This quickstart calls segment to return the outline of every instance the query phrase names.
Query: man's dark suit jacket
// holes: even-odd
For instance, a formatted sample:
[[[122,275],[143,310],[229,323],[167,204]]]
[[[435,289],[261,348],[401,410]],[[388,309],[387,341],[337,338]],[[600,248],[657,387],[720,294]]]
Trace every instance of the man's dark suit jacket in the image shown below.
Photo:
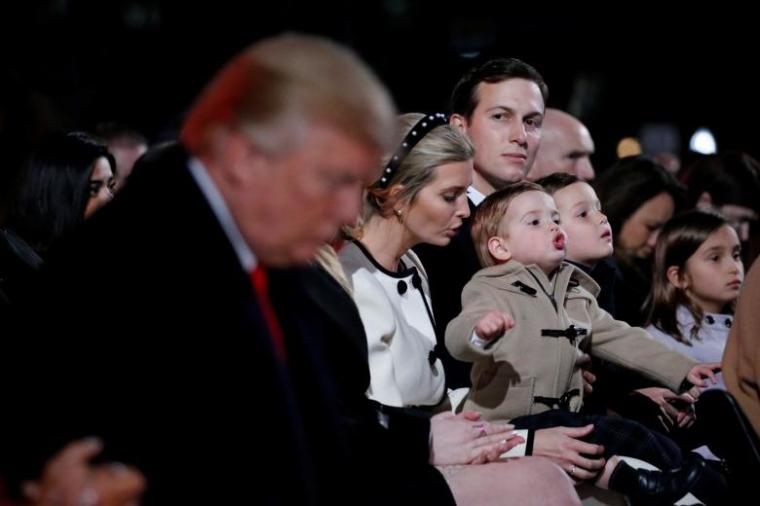
[[[220,225],[187,168],[187,153],[176,145],[145,156],[118,196],[51,253],[34,298],[19,312],[17,335],[2,342],[2,382],[12,417],[4,417],[0,453],[6,475],[16,479],[33,472],[50,453],[74,437],[96,434],[104,439],[107,457],[135,464],[144,472],[150,485],[144,504],[344,504],[361,492],[352,478],[357,472],[341,418],[337,380],[328,368],[324,316],[305,294],[299,271],[271,271],[270,284],[286,338],[287,358],[285,365],[275,357],[266,325],[249,280]]]
[[[471,235],[471,217],[464,220],[460,230],[447,246],[441,247],[425,244],[416,246],[414,250],[418,255],[428,275],[432,302],[436,325],[437,349],[443,362],[448,387],[452,388],[467,387],[471,386],[470,377],[471,364],[454,359],[445,347],[445,330],[449,322],[461,313],[461,296],[464,286],[481,267],[479,262]],[[475,212],[476,206],[468,199],[471,215]]]

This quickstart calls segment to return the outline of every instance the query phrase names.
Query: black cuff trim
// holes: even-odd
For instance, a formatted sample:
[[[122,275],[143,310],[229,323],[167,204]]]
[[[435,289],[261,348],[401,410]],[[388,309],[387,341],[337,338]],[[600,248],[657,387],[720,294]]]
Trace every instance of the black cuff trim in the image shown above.
[[[533,451],[534,440],[535,430],[533,429],[529,429],[526,441],[526,448],[525,455],[528,456],[532,455]]]
[[[679,387],[678,394],[682,394],[688,391],[694,386],[688,379],[689,378],[685,378],[682,382]]]

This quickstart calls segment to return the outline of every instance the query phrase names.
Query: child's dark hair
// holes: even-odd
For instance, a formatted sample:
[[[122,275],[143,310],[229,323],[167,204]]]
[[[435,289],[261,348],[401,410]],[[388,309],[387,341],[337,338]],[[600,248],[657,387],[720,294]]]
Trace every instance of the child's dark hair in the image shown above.
[[[551,195],[562,189],[579,182],[586,182],[573,174],[562,172],[557,172],[543,177],[535,181],[536,183],[543,187],[545,191]]]
[[[710,235],[728,223],[721,215],[710,212],[698,211],[690,211],[675,217],[664,225],[657,239],[654,256],[653,283],[649,303],[649,323],[683,343],[690,344],[690,340],[697,337],[704,314],[701,308],[690,299],[684,292],[669,281],[667,272],[670,267],[677,266],[681,275],[685,272],[687,261]],[[685,306],[692,314],[695,324],[688,339],[682,334],[677,322],[677,310],[680,305]]]

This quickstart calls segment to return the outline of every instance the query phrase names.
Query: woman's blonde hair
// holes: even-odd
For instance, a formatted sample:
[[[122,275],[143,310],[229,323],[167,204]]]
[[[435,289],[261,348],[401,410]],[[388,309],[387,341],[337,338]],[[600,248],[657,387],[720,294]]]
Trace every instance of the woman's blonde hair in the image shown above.
[[[408,200],[412,202],[421,189],[429,183],[433,176],[435,168],[446,163],[467,161],[473,159],[474,151],[472,143],[455,127],[445,124],[432,129],[413,147],[390,176],[390,180],[384,183],[377,181],[368,188],[365,203],[363,217],[365,221],[372,215],[388,216],[392,212],[387,202],[396,185],[400,185],[401,189],[395,196],[395,200]],[[405,137],[425,115],[418,113],[407,113],[399,117],[399,123],[402,136]],[[395,151],[386,154],[383,160],[382,167],[387,166]]]
[[[353,295],[353,292],[351,284],[341,264],[336,251],[332,246],[325,244],[317,252],[315,259],[316,263],[319,265],[338,282],[338,283],[349,295]]]

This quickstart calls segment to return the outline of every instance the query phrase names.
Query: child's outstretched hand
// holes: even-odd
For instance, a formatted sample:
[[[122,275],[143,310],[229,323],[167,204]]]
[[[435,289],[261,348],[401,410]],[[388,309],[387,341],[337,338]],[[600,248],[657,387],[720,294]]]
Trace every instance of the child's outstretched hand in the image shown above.
[[[699,364],[691,369],[687,375],[687,379],[694,385],[703,388],[709,385],[703,378],[710,380],[713,386],[717,383],[716,373],[720,372],[721,364],[717,362],[713,363],[707,363]]]
[[[486,313],[477,323],[474,330],[479,338],[486,341],[490,341],[503,335],[508,330],[514,327],[515,323],[514,319],[510,316],[500,311],[492,310]]]

